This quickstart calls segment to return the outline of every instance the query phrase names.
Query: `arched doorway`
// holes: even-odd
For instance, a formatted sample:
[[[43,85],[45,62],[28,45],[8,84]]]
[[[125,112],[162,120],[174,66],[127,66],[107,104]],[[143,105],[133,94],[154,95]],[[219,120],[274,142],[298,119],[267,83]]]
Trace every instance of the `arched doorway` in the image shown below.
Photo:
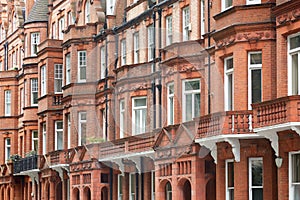
[[[190,181],[186,180],[184,184],[183,185],[183,192],[184,200],[191,200],[191,186]]]
[[[72,194],[74,200],[80,200],[80,193],[78,188],[74,188]]]
[[[55,199],[58,200],[62,200],[62,182],[58,182],[60,183],[56,184],[56,192]]]
[[[101,200],[108,200],[108,191],[107,187],[103,187],[101,190]]]
[[[85,187],[83,192],[84,194],[84,200],[91,200],[91,192],[89,187]]]
[[[172,187],[170,182],[167,182],[165,188],[165,199],[168,200],[172,200]]]

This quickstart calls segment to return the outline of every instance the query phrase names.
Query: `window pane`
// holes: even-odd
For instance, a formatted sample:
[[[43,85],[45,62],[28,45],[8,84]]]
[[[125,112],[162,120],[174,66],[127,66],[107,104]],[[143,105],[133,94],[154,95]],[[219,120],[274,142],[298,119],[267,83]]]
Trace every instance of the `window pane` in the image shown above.
[[[234,200],[234,189],[229,189],[229,200]]]
[[[300,154],[293,154],[292,157],[292,167],[293,167],[292,171],[293,175],[292,180],[293,183],[300,183]]]
[[[290,50],[296,48],[300,47],[300,35],[290,38]]]
[[[186,97],[186,121],[192,120],[192,112],[193,114],[192,109],[192,94],[187,94]]]
[[[294,200],[300,200],[300,185],[294,185]]]
[[[186,91],[191,90],[199,90],[200,88],[200,81],[198,80],[194,80],[196,81],[189,81],[185,82],[185,89]]]
[[[224,62],[226,62],[226,69],[228,70],[233,68],[233,58],[229,58],[231,59],[228,59]]]
[[[252,77],[252,103],[262,102],[261,101],[261,69],[256,69],[258,70],[252,70],[251,79]]]
[[[298,94],[298,54],[294,54],[293,56],[292,54],[292,94]]]
[[[233,85],[232,80],[233,82],[232,78],[232,74],[229,74],[228,77],[228,109],[231,110],[232,110],[233,105],[232,107],[233,95],[233,91],[232,89]]]
[[[200,93],[196,94],[195,94],[194,98],[195,96],[194,102],[195,106],[194,104],[194,117],[199,117],[200,115]]]
[[[262,64],[262,54],[260,53],[251,53],[250,56],[250,64]]]
[[[85,67],[81,67],[80,70],[80,80],[82,80],[86,79],[86,68]]]
[[[57,134],[57,149],[63,149],[63,132],[62,131],[58,131]]]
[[[252,199],[255,200],[263,200],[263,189],[261,188],[254,188],[256,189],[252,189]]]
[[[142,106],[146,106],[146,98],[141,98],[143,99],[135,99],[134,102],[134,106],[137,107]]]
[[[252,186],[262,186],[263,182],[263,161],[261,160],[253,160],[251,161],[252,177]]]
[[[168,89],[169,88],[168,92],[169,90],[169,94],[174,94],[174,85],[172,84],[173,85],[169,85]]]
[[[232,162],[228,162],[227,164],[227,168],[228,172],[227,170],[228,176],[228,187],[234,187],[234,163]]]

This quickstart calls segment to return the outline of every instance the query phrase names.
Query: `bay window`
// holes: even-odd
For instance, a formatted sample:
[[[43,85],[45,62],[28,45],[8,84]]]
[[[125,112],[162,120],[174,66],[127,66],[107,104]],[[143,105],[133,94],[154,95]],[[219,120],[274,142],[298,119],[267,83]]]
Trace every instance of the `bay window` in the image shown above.
[[[190,80],[184,80],[183,83],[183,121],[189,121],[196,117],[199,117],[200,115],[200,79],[192,79]]]
[[[229,57],[224,59],[224,72],[225,70],[224,78],[225,76],[224,84],[224,88],[225,106],[225,111],[228,111],[233,110],[233,96],[234,90],[233,72],[234,68],[233,67],[233,57]]]
[[[132,119],[133,125],[132,123],[133,135],[144,133],[146,130],[146,126],[147,108],[147,98],[145,97],[135,97],[137,98],[133,98],[132,106],[132,110],[133,120]]]
[[[249,53],[248,54],[248,107],[249,111],[251,108],[251,104],[253,103],[257,103],[262,101],[262,56],[261,52],[251,52]]]

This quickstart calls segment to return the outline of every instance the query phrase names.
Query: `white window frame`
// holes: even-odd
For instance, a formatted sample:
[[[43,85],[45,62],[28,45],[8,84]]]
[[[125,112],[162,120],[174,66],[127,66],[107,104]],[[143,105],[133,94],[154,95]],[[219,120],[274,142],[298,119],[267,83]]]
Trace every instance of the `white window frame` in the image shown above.
[[[252,105],[252,71],[255,70],[261,70],[261,74],[262,72],[262,63],[260,64],[251,64],[251,55],[255,54],[259,54],[259,52],[262,56],[262,52],[260,51],[256,51],[254,52],[249,52],[248,55],[248,109],[251,110],[252,108],[251,103]],[[262,97],[262,76],[261,78],[261,99]]]
[[[235,110],[234,109],[234,61],[232,56],[231,56],[224,59],[224,95],[225,111]],[[229,75],[233,76],[232,77],[231,98],[231,107],[230,105],[228,92],[229,88]],[[233,65],[233,67],[232,68],[227,70],[227,61],[229,60],[232,59]]]
[[[290,42],[291,38],[298,37],[300,37],[300,32],[298,32],[298,33],[290,35],[287,39],[288,45],[288,81],[288,95],[299,95],[300,93],[300,46],[295,48],[291,50],[290,48],[291,48]],[[294,55],[298,55],[298,61],[297,72],[298,70],[297,77],[298,82],[297,86],[298,92],[296,93],[293,92],[293,75],[296,75],[293,73],[292,66],[292,56]]]
[[[71,147],[71,115],[69,112],[67,115],[67,131],[68,143],[67,146],[69,150]]]
[[[106,123],[106,109],[105,108],[101,110],[102,116],[102,134],[103,132],[102,136],[103,140],[107,141],[106,140],[107,138]]]
[[[233,168],[234,166],[234,160],[232,159],[229,159],[225,160],[225,181],[226,181],[225,185],[226,189],[226,200],[230,200],[232,199],[230,195],[230,190],[233,190],[234,192],[234,187],[229,187],[228,184],[229,179],[228,168],[229,170],[228,165],[229,163],[233,163]]]
[[[42,96],[46,95],[47,91],[47,76],[46,69],[46,65],[43,65],[41,68],[41,76],[40,74],[41,78],[41,96]]]
[[[86,82],[87,76],[87,54],[86,50],[80,50],[82,51],[78,51],[78,82]],[[84,70],[85,70],[85,77],[81,77],[81,71]]]
[[[121,42],[121,66],[126,65],[126,39],[122,39]]]
[[[100,58],[101,58],[100,61],[101,70],[101,74],[100,78],[103,79],[106,77],[106,51],[105,46],[102,46],[100,49],[100,55],[101,53]]]
[[[67,85],[71,83],[71,54],[69,53],[67,53],[65,57],[66,61],[66,79],[65,84]]]
[[[173,188],[171,182],[168,181],[165,186],[165,188],[166,200],[172,200],[172,190]],[[170,184],[171,188],[171,191],[167,191],[167,184]]]
[[[183,102],[182,107],[183,105],[182,110],[183,110],[182,115],[183,121],[186,122],[188,120],[186,114],[186,103],[187,105],[186,99],[186,95],[191,94],[192,94],[192,119],[196,117],[195,114],[195,95],[199,94],[200,98],[199,111],[200,112],[199,115],[200,117],[201,109],[201,83],[199,78],[195,78],[197,79],[187,79],[182,81],[182,96]],[[186,91],[185,84],[187,82],[191,82],[193,81],[199,81],[199,90],[190,90]]]
[[[67,13],[68,17],[68,26],[72,25],[73,23],[74,25],[74,20],[72,14],[72,12],[70,11]]]
[[[31,80],[30,78],[31,90],[31,106],[34,106],[38,105],[38,79],[36,78],[32,78]],[[35,96],[36,98],[36,104],[35,101]]]
[[[90,23],[90,19],[91,21],[90,16],[90,0],[87,0],[85,6],[85,24]]]
[[[11,116],[12,112],[11,95],[12,97],[11,92],[11,90],[5,90],[4,94],[5,96],[5,116]]]
[[[233,0],[222,0],[222,4],[221,2],[222,6],[222,11],[224,11],[232,7],[233,7]],[[226,5],[228,1],[231,1],[231,5]]]
[[[43,154],[44,156],[47,152],[47,129],[45,121],[43,124],[42,122],[42,132],[43,142],[42,140],[43,144],[43,147],[42,152],[43,150]]]
[[[300,151],[292,151],[294,152],[289,152],[289,169],[288,167],[289,175],[289,200],[295,200],[294,195],[295,186],[300,186],[300,182],[293,183],[293,167],[292,156],[296,154],[300,154]]]
[[[174,94],[175,90],[174,86],[174,82],[167,84],[167,115],[168,125],[173,125],[174,123]],[[173,87],[173,93],[170,93],[170,87]],[[172,106],[171,104],[172,102]]]
[[[205,0],[201,0],[200,5],[200,13],[201,11],[200,16],[200,31],[201,39],[205,38],[203,36],[205,33]]]
[[[136,173],[129,173],[129,200],[135,200],[136,198],[135,199],[136,191]],[[134,179],[134,183],[135,183],[134,188],[133,189],[132,187],[131,188],[132,179]],[[134,192],[133,194],[133,190],[134,189]]]
[[[145,96],[141,96],[143,97],[136,97],[132,98],[132,131],[133,135],[141,134],[142,133],[146,132],[147,116],[147,97]],[[138,110],[139,110],[139,116],[142,116],[144,111],[145,113],[145,124],[143,124],[143,122],[142,118],[139,120],[140,122],[139,126],[137,127],[136,123],[135,125],[136,117],[137,117],[135,111]],[[146,104],[145,106],[141,106],[135,107],[134,104],[136,100],[140,100],[138,99],[144,99],[146,100]],[[137,130],[138,129],[140,130]]]
[[[149,26],[148,26],[147,30],[148,34],[148,61],[152,61],[154,58],[154,53],[155,55],[154,48],[154,28],[153,24]]]
[[[55,150],[59,150],[63,149],[63,146],[64,146],[63,143],[63,121],[59,120],[57,121],[55,121]],[[59,145],[58,139],[59,139],[58,135],[61,134],[61,139],[62,137],[61,145],[62,145],[60,148]],[[60,128],[59,129],[58,124],[61,123],[62,128]]]
[[[38,136],[38,131],[37,130],[33,130],[31,131],[32,137],[32,144],[31,149],[32,151],[36,151],[37,153],[38,149],[38,139],[39,141]],[[34,146],[35,148],[35,142],[37,142],[37,146],[35,150]],[[35,137],[35,134],[37,134],[37,137]]]
[[[56,23],[54,23],[56,22],[52,23],[52,39],[57,39],[57,32],[56,27]]]
[[[25,89],[24,88],[20,88],[20,113],[23,114],[23,110],[25,105],[25,95],[24,92],[25,94]]]
[[[36,54],[38,51],[38,46],[40,42],[40,33],[38,32],[35,32],[31,33],[31,56],[36,56]]]
[[[191,22],[190,17],[190,7],[188,6],[182,9],[182,32],[183,34],[182,39],[183,41],[187,41],[190,40],[190,27],[191,25],[190,20]]]
[[[63,40],[64,36],[64,33],[63,32],[65,28],[65,21],[64,16],[60,18],[58,22],[58,38],[59,40]]]
[[[9,138],[5,138],[5,163],[7,163],[10,158],[11,154],[11,138],[7,137]]]
[[[247,0],[246,4],[249,5],[257,4],[261,4],[261,0]]]
[[[83,145],[82,138],[83,137],[82,132],[82,126],[84,123],[86,127],[87,120],[87,112],[83,111],[82,111],[78,113],[78,146],[79,146]],[[82,119],[82,115],[85,115],[86,117],[85,119]]]
[[[118,174],[118,200],[123,200],[123,193],[122,188],[124,177],[122,174]]]
[[[262,186],[252,186],[252,161],[262,161],[263,163],[263,158],[261,157],[251,157],[250,159],[249,157],[249,162],[248,164],[249,168],[248,172],[249,170],[249,179],[248,177],[249,181],[249,200],[252,200],[252,189],[263,189],[264,181],[263,182],[264,177],[264,173],[263,166],[265,164],[262,164]]]
[[[172,25],[173,27],[172,23],[173,23],[172,15],[170,15],[166,17],[166,46],[170,45],[171,43],[172,45],[173,39],[173,30],[171,29],[173,29]]]
[[[120,101],[120,138],[123,138],[124,137],[125,121],[125,100],[123,99],[121,100]]]
[[[139,39],[139,32],[137,32],[133,34],[133,38],[134,54],[134,64],[140,63],[139,62],[139,42],[140,44]]]
[[[155,200],[155,170],[152,170],[151,173],[151,200]]]
[[[63,65],[61,64],[55,64],[54,67],[54,90],[55,94],[62,93],[63,79]]]

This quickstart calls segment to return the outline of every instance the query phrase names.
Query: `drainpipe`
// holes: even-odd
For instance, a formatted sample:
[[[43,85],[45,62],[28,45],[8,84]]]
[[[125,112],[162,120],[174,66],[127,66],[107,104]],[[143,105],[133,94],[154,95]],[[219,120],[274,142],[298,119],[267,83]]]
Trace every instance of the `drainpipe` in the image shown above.
[[[108,95],[106,91],[105,98],[105,139],[107,142],[108,138]],[[108,62],[107,55],[108,57],[107,49],[108,51],[107,44],[107,39],[105,36],[105,63],[106,67],[105,74],[105,91],[108,87],[108,73],[107,60]]]
[[[159,47],[159,67],[161,63],[161,60],[162,54],[160,50],[161,50],[162,46],[162,39],[161,41],[162,35],[162,9],[160,8],[158,9],[159,23],[159,42],[158,40],[159,44],[158,43]],[[161,107],[162,103],[162,99],[161,82],[161,71],[160,73],[159,82],[157,86],[159,94],[158,93],[159,97],[159,127],[163,126],[162,125],[162,111]],[[160,66],[159,69],[160,71]]]
[[[211,112],[211,57],[209,52],[208,54],[208,114],[212,113]],[[211,4],[210,0],[207,1],[208,17],[208,48],[210,48],[211,44],[210,27],[210,4]]]
[[[141,172],[141,200],[144,200],[144,170],[143,161],[143,157],[139,158],[141,159],[141,170],[140,168]]]
[[[139,200],[139,173],[137,173],[135,174],[136,182],[136,192],[135,197],[136,195],[136,200]]]
[[[152,16],[153,20],[153,38],[154,42],[153,53],[153,61],[152,66],[153,74],[156,70],[156,12],[154,11]],[[157,128],[156,127],[156,95],[156,78],[154,78],[152,84],[153,101],[153,129]]]
[[[4,61],[5,67],[4,65],[5,70],[8,70],[8,43],[7,41],[4,45]]]

